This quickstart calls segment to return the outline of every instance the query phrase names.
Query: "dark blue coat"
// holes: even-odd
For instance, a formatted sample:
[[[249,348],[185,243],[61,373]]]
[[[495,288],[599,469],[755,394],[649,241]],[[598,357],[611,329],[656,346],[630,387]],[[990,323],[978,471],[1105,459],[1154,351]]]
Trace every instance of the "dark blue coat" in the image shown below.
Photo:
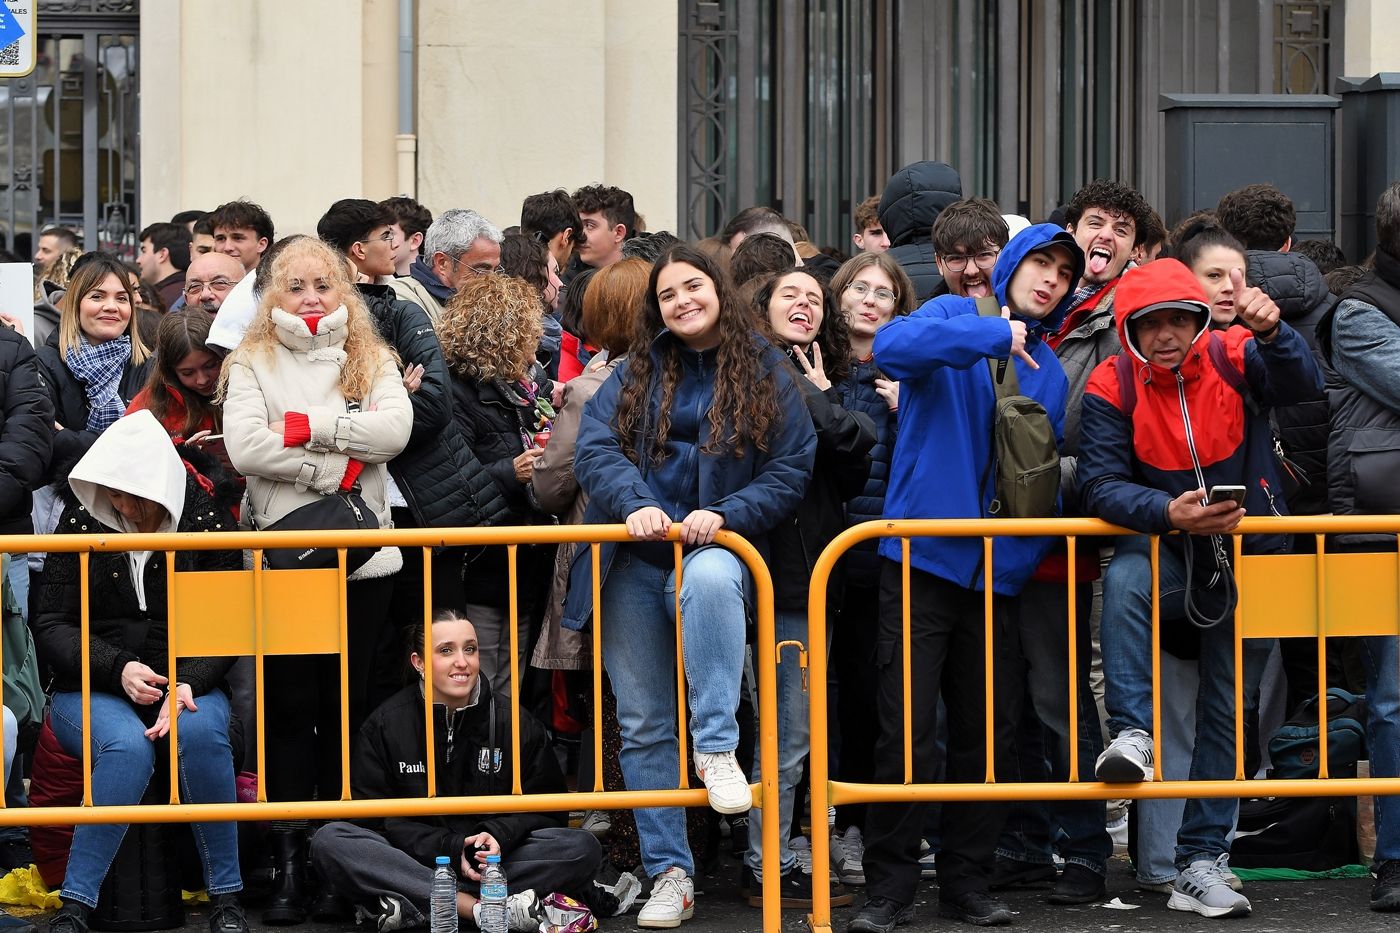
[[[876,444],[871,448],[869,469],[862,492],[846,503],[846,525],[850,526],[882,518],[891,462],[898,430],[898,419],[875,389],[874,380],[883,376],[873,360],[853,361],[848,375],[837,388],[842,406],[849,411],[862,413],[871,419],[876,431]],[[871,585],[878,579],[879,565],[876,540],[871,540],[855,546],[844,560],[848,581]]]
[[[701,447],[709,440],[708,416],[714,397],[715,351],[696,352],[680,346],[682,373],[669,407],[670,419],[664,462],[653,468],[647,461],[655,437],[649,426],[662,407],[659,379],[651,385],[651,405],[636,445],[644,465],[633,464],[624,454],[613,426],[620,394],[630,370],[624,361],[582,410],[574,468],[580,486],[590,496],[583,523],[621,523],[634,511],[648,506],[660,508],[676,522],[701,507],[724,516],[724,528],[742,535],[766,554],[766,535],[781,521],[790,516],[801,501],[812,472],[816,443],[812,421],[795,379],[800,378],[784,361],[783,353],[756,336],[763,373],[775,376],[781,419],[770,431],[768,452],[746,447],[743,457],[702,453]],[[579,548],[573,563],[562,625],[573,630],[582,629],[593,613],[591,548]],[[662,371],[660,348],[674,337],[665,331],[652,343],[653,373]],[[617,550],[617,544],[603,544],[599,561],[605,579]]]

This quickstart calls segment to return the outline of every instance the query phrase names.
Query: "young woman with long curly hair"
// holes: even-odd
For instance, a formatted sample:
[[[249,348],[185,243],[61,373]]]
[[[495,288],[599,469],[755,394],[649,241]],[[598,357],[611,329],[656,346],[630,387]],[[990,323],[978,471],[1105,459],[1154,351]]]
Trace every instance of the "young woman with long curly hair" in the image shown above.
[[[634,542],[603,546],[600,616],[603,660],[615,691],[623,740],[621,764],[629,790],[678,787],[675,618],[677,577],[671,544],[661,543],[675,522],[685,549],[679,596],[695,764],[714,809],[729,814],[750,810],[750,788],[734,754],[739,738],[737,715],[750,591],[742,563],[729,550],[710,546],[721,528],[738,532],[763,549],[768,532],[792,515],[808,484],[816,443],[795,370],[757,328],[751,310],[734,300],[726,275],[706,255],[684,244],[664,252],[653,268],[627,358],[583,409],[574,466],[580,484],[589,497],[585,523],[626,523]],[[693,856],[686,843],[684,810],[654,807],[636,811],[644,869],[654,880],[650,899],[638,919],[641,926],[673,927],[693,915]],[[573,569],[563,625],[581,629],[592,616],[592,563],[589,549],[580,549]]]
[[[404,449],[412,428],[412,409],[394,353],[385,345],[352,282],[344,258],[318,239],[302,238],[287,245],[272,262],[269,281],[248,331],[225,365],[218,394],[224,399],[226,447],[235,467],[248,479],[242,519],[256,528],[264,528],[324,495],[357,488],[381,527],[390,527],[386,463]],[[274,800],[308,800],[340,793],[339,662],[331,655],[273,656],[265,660],[267,723],[276,723],[266,740],[268,797]],[[374,654],[388,620],[393,576],[403,564],[398,548],[382,548],[350,575],[347,590],[350,736],[354,735],[377,703]],[[272,843],[279,881],[263,919],[270,924],[301,923],[305,917],[303,878],[306,824],[275,822]],[[325,901],[312,909],[316,915],[334,914],[333,905]]]

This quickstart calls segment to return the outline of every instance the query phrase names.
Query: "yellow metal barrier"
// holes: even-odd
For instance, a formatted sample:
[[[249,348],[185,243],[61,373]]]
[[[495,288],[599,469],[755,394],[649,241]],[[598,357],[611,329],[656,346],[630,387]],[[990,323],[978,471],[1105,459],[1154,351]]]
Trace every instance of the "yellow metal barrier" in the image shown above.
[[[671,530],[677,578],[676,647],[680,787],[671,790],[603,791],[603,766],[600,544],[631,541],[624,525],[322,531],[16,536],[0,536],[0,552],[78,553],[80,570],[81,688],[85,733],[91,718],[89,635],[89,557],[94,552],[154,551],[166,554],[170,683],[176,683],[179,657],[254,656],[256,668],[258,799],[256,803],[190,804],[179,801],[178,730],[174,691],[170,690],[170,804],[93,807],[90,743],[85,743],[83,758],[83,802],[81,806],[5,809],[0,797],[0,826],[246,820],[338,819],[488,812],[545,812],[586,808],[609,809],[709,805],[705,789],[688,787],[687,709],[679,598],[682,549],[678,522]],[[509,796],[437,797],[432,678],[424,678],[428,798],[357,800],[351,799],[346,609],[346,548],[371,545],[423,549],[424,658],[432,656],[432,548],[447,546],[504,546],[508,549],[512,697],[512,792]],[[521,544],[588,544],[593,566],[594,789],[566,794],[522,795],[519,755],[517,549]],[[336,654],[340,658],[342,783],[339,800],[270,802],[266,800],[263,660],[267,655]],[[714,540],[744,562],[754,583],[758,638],[760,783],[754,805],[774,808],[763,822],[764,930],[781,929],[779,883],[776,663],[772,581],[766,565],[751,543],[732,532],[720,531]],[[265,548],[338,548],[338,569],[274,571],[261,567]],[[252,551],[252,570],[218,572],[175,572],[175,553],[190,550]],[[293,625],[274,625],[280,606],[296,606]]]
[[[1065,538],[1067,549],[1069,748],[1078,748],[1075,555],[1080,536],[1094,539],[1135,533],[1095,519],[976,519],[867,522],[844,531],[822,552],[813,571],[809,592],[810,758],[812,827],[824,826],[829,806],[854,803],[1074,800],[1124,798],[1240,797],[1265,788],[1246,786],[1244,774],[1242,644],[1244,638],[1316,637],[1320,696],[1326,693],[1326,643],[1327,637],[1400,634],[1400,553],[1327,553],[1326,535],[1400,533],[1400,516],[1299,516],[1284,518],[1245,518],[1233,535],[1238,599],[1234,618],[1236,775],[1229,781],[1156,781],[1138,784],[1106,784],[1081,780],[1077,753],[1071,753],[1069,783],[999,783],[995,781],[993,659],[993,541],[995,537],[1049,536]],[[983,539],[985,636],[986,784],[913,784],[910,634],[910,539],[916,537],[974,537]],[[826,631],[828,582],[838,560],[857,543],[886,536],[901,538],[903,639],[904,783],[898,785],[831,782],[826,728],[828,720]],[[1319,704],[1319,779],[1267,781],[1269,796],[1383,795],[1400,793],[1400,778],[1329,778],[1326,704]],[[1159,538],[1151,538],[1153,725],[1154,761],[1161,763],[1160,683]],[[1316,537],[1315,555],[1242,555],[1243,537],[1254,534],[1310,534]],[[831,933],[830,887],[814,883],[813,913],[807,919],[813,933]],[[811,837],[813,864],[819,873],[830,861],[829,834],[814,830]]]

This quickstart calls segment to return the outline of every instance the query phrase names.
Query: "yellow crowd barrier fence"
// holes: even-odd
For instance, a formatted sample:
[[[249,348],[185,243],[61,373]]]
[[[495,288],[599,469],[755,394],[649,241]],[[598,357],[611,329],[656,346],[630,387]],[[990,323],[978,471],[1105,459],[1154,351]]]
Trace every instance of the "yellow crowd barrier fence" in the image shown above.
[[[603,703],[601,633],[600,545],[631,540],[624,525],[325,531],[0,536],[0,552],[77,552],[81,574],[82,700],[85,731],[91,720],[89,566],[91,553],[145,551],[165,554],[168,607],[168,679],[175,684],[180,657],[252,656],[255,660],[258,797],[255,803],[193,804],[180,802],[177,755],[179,724],[171,691],[169,804],[94,807],[90,743],[85,743],[83,759],[83,801],[81,806],[4,809],[0,798],[0,825],[175,822],[240,820],[345,819],[461,813],[528,812],[708,805],[707,791],[688,782],[687,699],[681,632],[680,590],[682,548],[677,523],[670,532],[676,563],[676,683],[680,781],[677,789],[606,792],[603,787]],[[447,546],[490,546],[507,548],[509,569],[512,708],[512,793],[504,796],[437,797],[431,678],[425,678],[427,798],[355,800],[351,797],[346,596],[346,548],[371,545],[423,550],[424,657],[431,656],[432,549]],[[593,568],[593,788],[575,793],[523,795],[519,756],[517,556],[520,545],[563,543],[589,547]],[[340,658],[342,784],[339,799],[273,802],[266,799],[263,660],[269,655],[334,654]],[[763,822],[764,930],[780,930],[777,763],[776,654],[758,651],[760,784],[754,790],[755,806],[774,808]],[[758,645],[774,644],[773,588],[770,574],[758,551],[740,535],[721,530],[714,541],[740,558],[753,579]],[[263,551],[272,548],[337,548],[340,567],[321,570],[269,570],[262,567]],[[239,550],[251,552],[251,570],[217,572],[175,572],[175,553],[190,550]]]
[[[1250,796],[1266,788],[1246,786],[1243,717],[1242,640],[1305,636],[1317,639],[1318,695],[1326,695],[1326,644],[1329,637],[1400,634],[1400,553],[1329,553],[1326,536],[1342,534],[1395,534],[1400,531],[1400,516],[1297,516],[1285,518],[1246,518],[1232,535],[1238,599],[1234,614],[1235,775],[1233,780],[1103,784],[1078,774],[1078,754],[1072,754],[1068,783],[1010,783],[995,780],[993,644],[993,542],[996,537],[1052,536],[1065,540],[1067,554],[1069,748],[1078,749],[1076,552],[1113,543],[1109,539],[1134,532],[1094,519],[1009,519],[876,521],[850,528],[837,537],[819,556],[810,582],[808,632],[811,805],[812,827],[825,826],[829,805],[902,801],[1011,801]],[[986,656],[985,688],[986,783],[915,784],[912,780],[910,635],[910,540],[921,536],[982,539]],[[858,543],[878,538],[900,539],[902,579],[904,781],[900,784],[858,784],[831,781],[828,741],[827,652],[828,584],[840,558]],[[1400,793],[1400,778],[1336,778],[1328,776],[1327,707],[1319,704],[1319,778],[1268,780],[1268,796],[1380,795]],[[1161,774],[1160,681],[1159,537],[1151,537],[1153,721],[1154,760]],[[1244,555],[1243,540],[1254,533],[1313,536],[1317,548],[1313,554]],[[830,888],[814,883],[813,909],[808,921],[813,933],[829,933],[831,926]],[[819,874],[830,861],[829,835],[815,830],[811,837],[813,863]]]

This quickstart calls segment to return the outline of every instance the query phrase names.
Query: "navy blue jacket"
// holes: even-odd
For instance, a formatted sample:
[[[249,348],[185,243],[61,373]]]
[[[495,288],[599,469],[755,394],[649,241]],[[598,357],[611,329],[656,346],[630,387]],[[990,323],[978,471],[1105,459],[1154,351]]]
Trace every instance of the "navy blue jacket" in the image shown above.
[[[846,505],[846,525],[850,526],[882,518],[898,425],[898,419],[875,389],[874,380],[882,377],[873,360],[853,361],[848,375],[837,388],[842,406],[850,411],[862,413],[871,419],[876,431],[876,444],[871,448],[869,470],[861,493],[849,499]],[[879,566],[876,541],[867,541],[851,549],[844,561],[848,580],[871,586],[878,578]]]
[[[1005,319],[979,317],[975,299],[946,295],[931,300],[908,316],[896,318],[881,327],[874,341],[875,361],[890,378],[900,381],[899,442],[892,461],[884,514],[887,519],[981,518],[987,516],[995,485],[991,469],[995,388],[987,360],[1010,358],[1011,332]],[[1039,335],[1056,331],[1066,312],[1083,266],[1082,254],[1063,230],[1045,223],[1023,230],[1001,251],[991,279],[998,302],[1007,304],[1007,289],[1016,269],[1028,254],[1055,241],[1066,245],[1077,258],[1077,268],[1064,299],[1043,321],[1025,319],[1029,332],[1025,348],[1040,367],[1034,370],[1017,358],[1012,360],[1022,393],[1040,402],[1048,413],[1058,441],[1062,438],[1068,383],[1058,360]],[[911,540],[911,566],[970,589],[983,588],[982,541],[976,538],[920,537]],[[1015,596],[1048,551],[1052,539],[1001,537],[994,542],[994,592]],[[885,537],[878,548],[883,558],[901,561],[900,540]]]
[[[637,446],[643,465],[634,464],[625,456],[613,427],[619,398],[630,368],[624,361],[585,406],[581,416],[574,469],[579,485],[590,496],[583,523],[620,523],[639,508],[658,507],[677,522],[696,509],[709,509],[724,517],[724,528],[742,535],[766,555],[766,536],[778,523],[791,515],[804,495],[812,470],[816,446],[813,424],[793,370],[782,352],[755,335],[763,373],[774,375],[781,420],[770,429],[768,452],[746,447],[743,457],[707,454],[700,449],[710,439],[708,417],[714,396],[715,350],[698,353],[681,346],[682,374],[671,401],[666,457],[657,468],[647,462],[654,438],[648,426],[662,406],[659,379],[651,385],[649,415],[639,433]],[[573,562],[562,625],[575,631],[584,627],[592,613],[592,549],[580,547]],[[653,343],[654,374],[661,371],[659,347],[675,338],[664,330]],[[603,544],[600,557],[604,581],[618,545]]]

